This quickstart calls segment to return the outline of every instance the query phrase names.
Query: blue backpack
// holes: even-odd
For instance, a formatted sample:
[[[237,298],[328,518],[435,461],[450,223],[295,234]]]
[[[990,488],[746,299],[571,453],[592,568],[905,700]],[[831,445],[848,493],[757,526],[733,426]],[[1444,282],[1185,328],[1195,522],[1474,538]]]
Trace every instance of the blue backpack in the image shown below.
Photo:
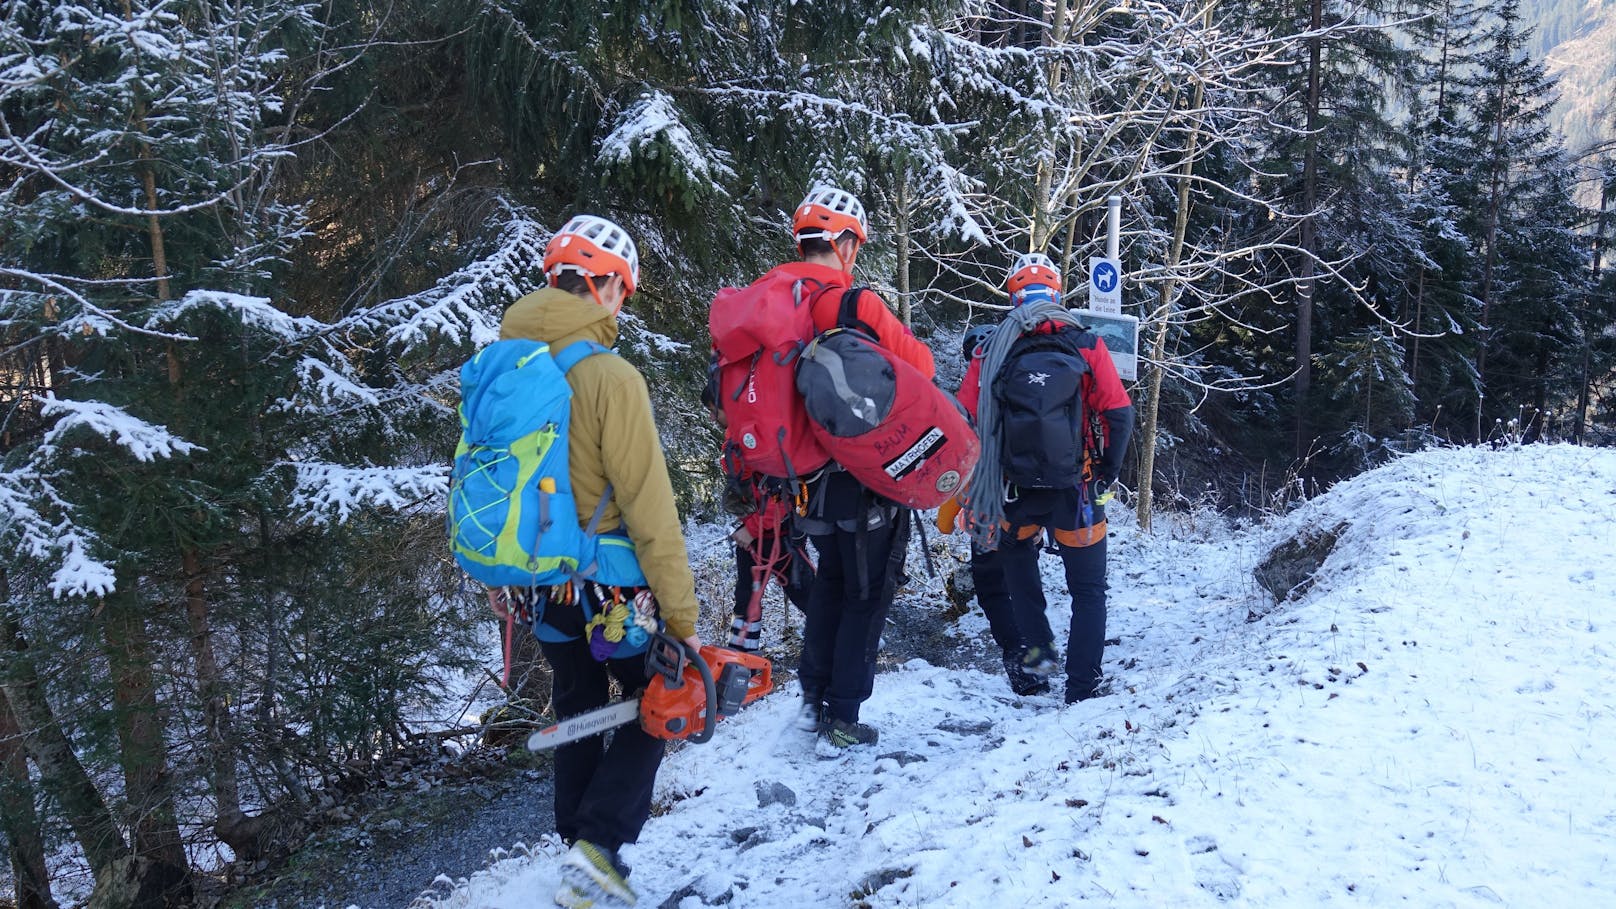
[[[585,580],[616,589],[646,586],[631,541],[619,534],[595,534],[611,490],[608,485],[587,529],[579,528],[570,475],[569,434],[572,391],[565,377],[573,366],[590,355],[612,351],[594,342],[579,341],[553,355],[548,343],[514,338],[489,345],[461,368],[461,435],[451,472],[447,522],[453,555],[466,574],[488,586],[533,589],[569,586]],[[533,631],[543,640],[567,640],[578,636],[562,632],[536,614]]]

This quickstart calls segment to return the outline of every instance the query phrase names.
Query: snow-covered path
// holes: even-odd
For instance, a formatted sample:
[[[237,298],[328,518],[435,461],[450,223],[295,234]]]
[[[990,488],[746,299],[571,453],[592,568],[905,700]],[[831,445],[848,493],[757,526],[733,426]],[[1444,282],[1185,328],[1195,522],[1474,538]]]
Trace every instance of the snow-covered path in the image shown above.
[[[1609,903],[1616,873],[1616,596],[1616,451],[1540,446],[1495,452],[1471,449],[1424,452],[1345,483],[1268,528],[1235,534],[1210,518],[1147,538],[1122,527],[1113,539],[1108,664],[1119,693],[1066,708],[1051,698],[1014,698],[1001,677],[914,661],[880,676],[864,716],[881,730],[881,744],[825,761],[809,736],[790,727],[796,693],[785,690],[727,722],[711,745],[683,748],[663,766],[655,815],[638,845],[625,850],[643,906],[1066,906],[1086,902],[1137,907],[1240,905],[1594,906]],[[422,905],[524,908],[547,905],[556,882],[552,849],[505,858]],[[1297,532],[1339,528],[1340,539],[1306,595],[1275,607],[1250,571],[1272,546]],[[960,622],[962,634],[987,634],[975,613]],[[1052,558],[1045,574],[1051,591],[1062,584]]]

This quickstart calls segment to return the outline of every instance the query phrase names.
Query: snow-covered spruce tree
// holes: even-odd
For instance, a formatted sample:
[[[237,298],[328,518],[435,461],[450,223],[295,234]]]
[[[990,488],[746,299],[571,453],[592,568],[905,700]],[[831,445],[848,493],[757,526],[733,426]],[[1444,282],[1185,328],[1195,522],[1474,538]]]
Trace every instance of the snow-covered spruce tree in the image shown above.
[[[1294,272],[1298,278],[1288,304],[1294,306],[1294,353],[1287,366],[1294,376],[1290,405],[1293,454],[1306,455],[1316,437],[1338,431],[1346,415],[1334,414],[1310,396],[1313,351],[1395,314],[1408,264],[1401,259],[1413,234],[1393,166],[1403,158],[1399,132],[1387,112],[1413,88],[1414,52],[1395,41],[1395,23],[1423,12],[1424,0],[1378,0],[1368,3],[1341,3],[1334,0],[1298,0],[1285,4],[1230,3],[1231,26],[1267,32],[1294,45],[1291,65],[1272,70],[1268,88],[1275,103],[1273,124],[1255,178],[1263,193],[1282,201],[1290,250],[1268,258],[1257,266],[1268,272]]]
[[[1461,0],[1443,0],[1430,9],[1431,15],[1407,26],[1422,54],[1408,113],[1407,161],[1404,166],[1409,212],[1418,234],[1398,321],[1407,327],[1408,371],[1417,401],[1417,418],[1422,424],[1445,433],[1462,424],[1454,418],[1468,411],[1475,396],[1474,358],[1468,353],[1479,322],[1479,302],[1470,294],[1471,245],[1462,225],[1464,213],[1455,198],[1474,162],[1468,161],[1462,116],[1461,81],[1474,65],[1480,7]]]
[[[1588,275],[1585,254],[1574,232],[1583,219],[1572,203],[1573,181],[1560,138],[1550,130],[1547,119],[1554,91],[1541,63],[1531,59],[1526,49],[1532,30],[1521,21],[1518,3],[1508,0],[1485,20],[1475,70],[1462,81],[1462,106],[1465,112],[1464,154],[1469,167],[1449,188],[1465,212],[1463,225],[1473,247],[1471,294],[1480,302],[1479,330],[1472,349],[1479,398],[1469,402],[1472,438],[1482,439],[1523,412],[1546,405],[1547,386],[1558,358],[1581,356],[1576,314]]]
[[[108,906],[183,895],[188,886],[181,830],[207,826],[243,860],[272,852],[297,834],[298,804],[310,782],[350,757],[368,757],[402,739],[401,714],[435,683],[435,669],[463,656],[465,622],[444,603],[434,561],[392,561],[398,539],[436,520],[444,469],[409,421],[445,422],[441,401],[424,401],[366,337],[295,313],[299,304],[269,299],[302,232],[298,210],[277,203],[278,171],[292,156],[299,93],[319,85],[329,57],[309,8],[290,4],[146,2],[113,9],[64,2],[45,12],[13,4],[0,26],[1,327],[4,332],[3,540],[25,560],[9,581],[10,652],[26,647],[36,674],[6,679],[7,702],[24,725],[29,757],[75,831]],[[95,783],[118,795],[129,838],[110,837],[96,815]],[[65,760],[85,754],[89,794]],[[320,468],[340,455],[363,469],[340,474]],[[51,698],[25,698],[42,676],[52,677]],[[425,519],[396,511],[429,500]],[[112,766],[123,773],[120,785],[102,778]],[[63,702],[88,708],[63,717]]]

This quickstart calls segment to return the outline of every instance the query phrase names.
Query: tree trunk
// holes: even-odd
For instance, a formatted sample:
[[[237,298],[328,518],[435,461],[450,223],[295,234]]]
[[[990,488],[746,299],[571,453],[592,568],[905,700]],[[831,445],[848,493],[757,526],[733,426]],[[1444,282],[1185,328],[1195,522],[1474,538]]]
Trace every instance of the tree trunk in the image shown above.
[[[1499,218],[1501,212],[1504,175],[1500,159],[1503,154],[1504,112],[1508,86],[1501,74],[1498,87],[1497,110],[1493,142],[1489,155],[1489,190],[1484,232],[1485,251],[1482,280],[1480,291],[1481,313],[1476,369],[1478,392],[1475,441],[1480,442],[1484,439],[1483,413],[1486,397],[1486,365],[1488,348],[1490,344],[1490,320]]]
[[[152,667],[151,643],[138,594],[130,592],[135,586],[132,578],[123,577],[118,585],[119,592],[104,601],[102,631],[114,688],[115,722],[120,743],[120,761],[123,771],[132,837],[131,847],[138,857],[185,870],[187,862],[177,821],[168,756]],[[188,873],[175,878],[189,889]]]
[[[1299,231],[1299,245],[1302,249],[1301,276],[1297,284],[1298,306],[1296,331],[1295,424],[1295,457],[1304,458],[1310,445],[1308,424],[1315,279],[1316,231],[1314,214],[1317,203],[1317,131],[1320,108],[1321,37],[1316,32],[1322,27],[1322,0],[1310,0],[1310,30],[1315,33],[1307,39],[1309,59],[1302,205],[1303,215]]]
[[[58,909],[51,894],[39,819],[34,807],[34,793],[26,762],[23,731],[6,698],[0,696],[0,831],[4,832],[8,844],[14,880],[17,909]]]
[[[94,875],[98,877],[130,852],[116,821],[62,731],[43,692],[26,641],[15,618],[7,612],[0,646],[5,652],[4,671],[0,675],[0,687],[7,707],[22,731],[24,748],[38,771],[41,785],[57,802]]]
[[[896,283],[898,294],[898,315],[905,327],[912,327],[912,311],[910,275],[911,252],[912,248],[910,207],[911,191],[908,182],[908,170],[905,166],[898,175],[894,198],[894,216],[897,246]]]
[[[1592,336],[1597,329],[1592,323],[1591,297],[1598,292],[1603,270],[1603,256],[1607,233],[1610,226],[1611,203],[1616,196],[1616,158],[1610,163],[1610,174],[1602,186],[1600,211],[1596,222],[1591,260],[1591,276],[1589,289],[1583,298],[1581,331],[1583,342],[1577,403],[1573,431],[1573,441],[1580,446],[1584,439],[1591,394],[1591,366]]]
[[[1416,285],[1413,319],[1414,333],[1412,337],[1408,357],[1409,383],[1417,389],[1419,366],[1419,359],[1421,335],[1423,331],[1423,309],[1425,294],[1426,270],[1423,265],[1419,268]]]
[[[283,642],[278,630],[282,626],[277,608],[282,601],[280,597],[271,597],[265,603],[266,614],[261,619],[265,632],[265,651],[263,677],[263,695],[259,698],[255,718],[263,744],[263,754],[273,769],[276,780],[300,808],[308,808],[310,801],[306,788],[292,766],[285,750],[281,724],[277,720],[277,698]],[[270,519],[265,509],[260,505],[257,516],[261,552],[266,553],[266,559],[273,559],[274,546]],[[273,575],[274,568],[266,564],[266,571]]]
[[[1170,276],[1162,285],[1161,302],[1153,316],[1154,330],[1150,342],[1150,374],[1140,427],[1138,480],[1138,500],[1136,506],[1136,519],[1141,529],[1148,532],[1152,527],[1154,459],[1159,428],[1160,397],[1167,359],[1167,348],[1179,282]],[[1181,262],[1191,204],[1191,178],[1201,133],[1199,125],[1190,134],[1180,168],[1177,205],[1173,236],[1167,262],[1168,274]],[[1199,111],[1204,101],[1204,82],[1198,80],[1192,96],[1191,109]],[[1209,25],[1215,4],[1209,4],[1204,13],[1204,23]]]
[[[274,847],[272,826],[265,815],[249,816],[241,809],[237,764],[238,746],[228,702],[228,694],[213,646],[202,566],[194,550],[186,549],[182,555],[182,565],[186,575],[185,610],[191,633],[190,640],[203,712],[208,757],[217,812],[213,831],[235,852],[238,859],[249,862],[256,861]]]
[[[1046,252],[1055,222],[1051,194],[1053,190],[1054,169],[1052,144],[1046,144],[1045,151],[1050,153],[1038,164],[1035,186],[1028,252]],[[1045,46],[1055,46],[1065,42],[1070,0],[1056,0],[1050,14],[1049,27],[1044,29],[1039,43]],[[1046,83],[1052,95],[1058,93],[1065,71],[1058,57],[1052,57],[1045,71]]]

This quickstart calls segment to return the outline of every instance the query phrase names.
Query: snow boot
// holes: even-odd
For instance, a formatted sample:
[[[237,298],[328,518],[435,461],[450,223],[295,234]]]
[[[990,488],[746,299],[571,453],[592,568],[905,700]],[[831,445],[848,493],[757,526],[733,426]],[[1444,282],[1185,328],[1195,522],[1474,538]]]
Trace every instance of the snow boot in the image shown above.
[[[858,745],[875,745],[878,741],[878,731],[869,725],[855,722],[850,723],[834,718],[822,734],[826,741],[840,750]]]
[[[1058,653],[1052,645],[1030,647],[1022,656],[1020,662],[1024,672],[1042,679],[1046,679],[1056,673],[1060,668]]]
[[[577,840],[562,862],[562,886],[555,896],[556,904],[574,909],[604,909],[636,905],[637,895],[626,880],[629,870],[617,857],[614,851],[585,840]]]
[[[1050,685],[1047,679],[1030,673],[1024,668],[1018,656],[1006,654],[1003,659],[1006,675],[1012,690],[1016,695],[1029,696],[1047,694],[1050,690]]]
[[[795,724],[801,731],[822,734],[826,732],[831,724],[826,708],[819,699],[805,696],[804,700],[799,709]]]

